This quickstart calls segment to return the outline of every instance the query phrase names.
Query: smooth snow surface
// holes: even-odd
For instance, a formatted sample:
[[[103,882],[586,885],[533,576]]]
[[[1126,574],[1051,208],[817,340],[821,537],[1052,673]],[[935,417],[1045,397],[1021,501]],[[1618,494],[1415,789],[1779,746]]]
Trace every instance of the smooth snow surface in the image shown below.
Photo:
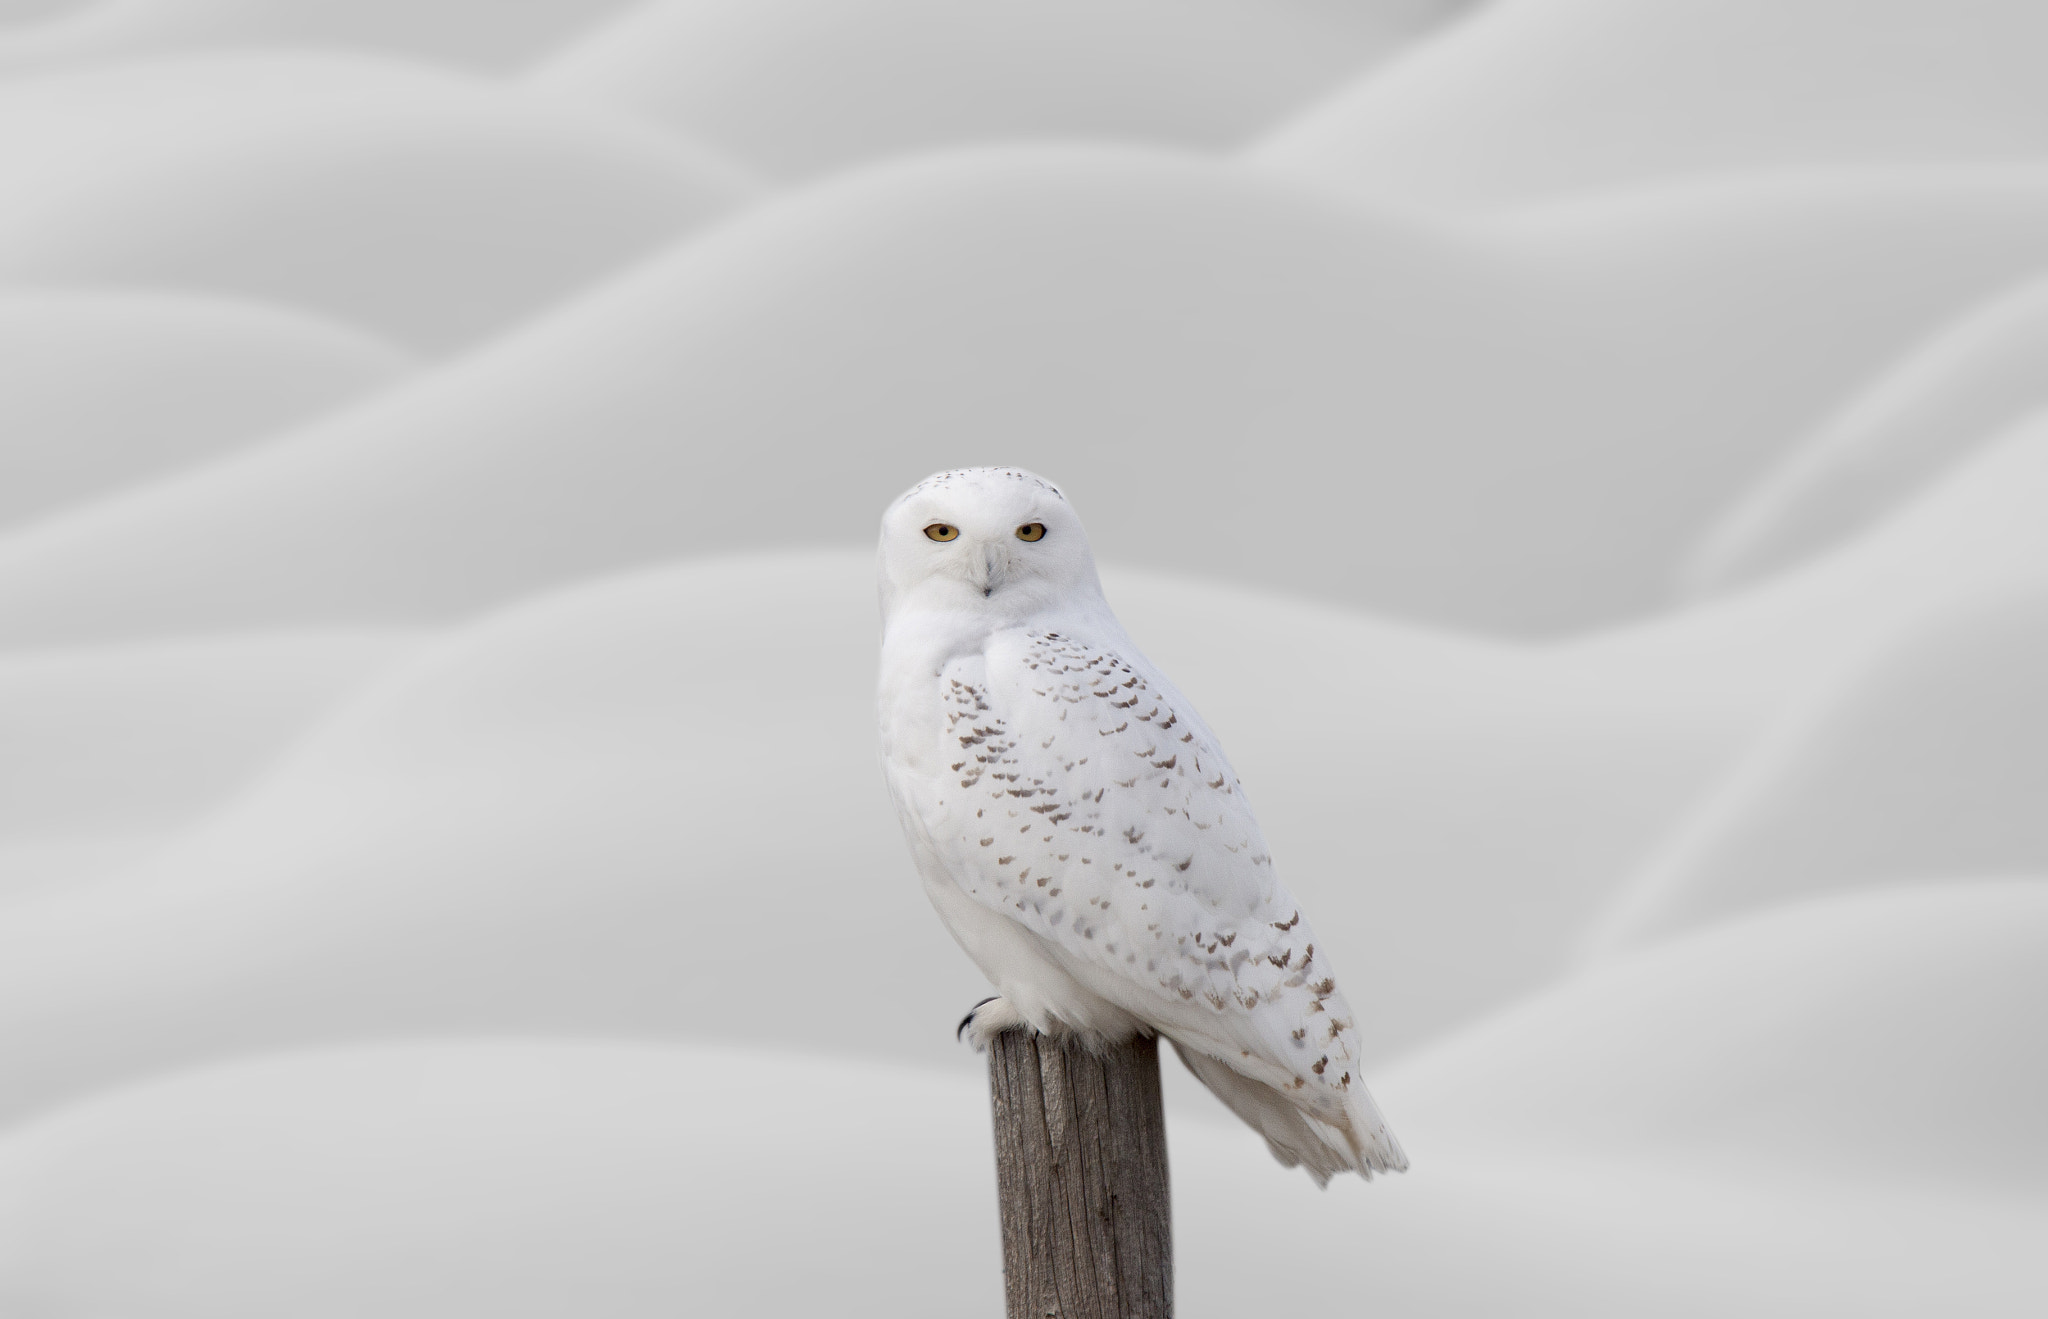
[[[91,4],[94,0],[0,0],[0,23],[11,24],[28,24],[38,20],[44,20]]]
[[[845,1312],[942,1316],[1001,1304],[992,1176],[980,1085],[964,1077],[785,1052],[620,1043],[456,1040],[263,1056],[111,1092],[0,1140],[0,1259],[19,1298],[61,1297],[78,1312],[220,1319],[291,1313],[393,1316]],[[1523,1312],[1533,1298],[1570,1315],[1810,1313],[1810,1271],[1829,1270],[1829,1297],[1863,1314],[2015,1313],[2027,1294],[2001,1262],[2025,1253],[2048,1221],[2041,1209],[1959,1189],[1920,1193],[1786,1178],[1768,1191],[1710,1163],[1619,1157],[1627,1142],[1559,1149],[1494,1147],[1482,1121],[1437,1127],[1434,1175],[1313,1195],[1277,1176],[1249,1133],[1194,1125],[1173,1130],[1181,1309],[1195,1316],[1244,1314],[1267,1293],[1245,1262],[1347,1256],[1372,1243],[1377,1311],[1405,1316]],[[1351,1269],[1311,1270],[1295,1291],[1304,1303],[1347,1314],[1358,1293]]]
[[[973,1081],[904,1068],[768,1053],[605,1044],[465,1043],[270,1057],[116,1093],[0,1141],[0,1262],[13,1298],[61,1298],[77,1314],[144,1313],[169,1319],[368,1314],[412,1317],[813,1313],[849,1293],[876,1299],[871,1314],[942,1316],[1001,1307],[1001,1276],[983,1098]]]
[[[571,292],[720,212],[742,189],[734,172],[704,153],[621,118],[560,104],[469,75],[398,60],[293,51],[159,57],[0,81],[0,189],[11,201],[0,221],[0,286],[129,285],[230,293],[293,304],[426,348],[443,348],[476,338]]]
[[[1911,499],[1921,487],[1991,441],[2017,419],[2048,408],[2048,280],[2025,283],[1941,330],[1855,396],[1725,513],[1681,568],[1684,584],[1700,594],[1755,580],[1829,546]]]
[[[653,0],[628,11],[538,69],[540,84],[567,94],[622,104],[779,175],[802,176],[921,148],[1004,139],[1098,137],[1217,147],[1234,145],[1468,5],[1469,0],[1117,0],[983,0],[969,7],[946,0]]]
[[[2048,39],[2048,9],[2013,0],[1499,0],[1438,31],[1376,77],[1360,79],[1271,134],[1259,154],[1283,167],[1429,205],[1486,209],[1581,193],[1719,176],[2037,160],[2048,147],[2048,92],[2035,57]]]
[[[65,892],[140,864],[259,776],[320,713],[410,650],[405,634],[358,629],[335,633],[304,631],[265,636],[201,638],[101,649],[30,650],[0,654],[0,910],[13,901]]]
[[[985,0],[0,0],[0,1317],[994,1314],[1002,1290],[982,1064],[951,1033],[985,986],[928,909],[874,763],[875,522],[888,499],[935,468],[1011,462],[1058,480],[1091,528],[1116,612],[1220,735],[1358,1016],[1372,1083],[1414,1169],[1318,1194],[1168,1060],[1180,1313],[1429,1316],[2033,1315],[2047,1312],[2048,1142],[2048,375],[2048,18],[2029,0]]]
[[[2040,787],[2048,774],[2048,569],[2029,592],[2008,592],[1924,619],[1788,714],[1670,836],[1626,891],[1606,930],[1609,937],[1635,940],[1816,890],[1963,873],[2048,872],[2048,812],[2041,809]]]
[[[1413,1058],[1391,1084],[1446,1126],[1476,1125],[1505,1145],[1527,1148],[1605,1148],[1647,1155],[1680,1153],[1751,1175],[1802,1171],[1873,1185],[1927,1183],[2038,1195],[2048,1188],[2048,1143],[2034,1117],[2048,1098],[2048,1055],[2038,1048],[1996,1046],[2030,1030],[2048,988],[2048,964],[2038,953],[2048,929],[2048,879],[1974,880],[1955,870],[1932,884],[1894,887],[1780,907],[1587,970],[1563,985]]]
[[[77,848],[82,856],[97,855],[108,840],[156,839],[218,806],[300,736],[307,722],[412,648],[405,634],[359,630],[330,634],[305,631],[270,636],[210,637],[101,649],[10,652],[0,656],[0,847]]]
[[[991,150],[878,168],[750,211],[404,390],[228,462],[0,544],[0,637],[17,640],[145,635],[170,627],[449,618],[552,581],[656,557],[868,539],[875,510],[926,471],[1028,450],[1092,511],[1104,557],[1213,575],[1387,612],[1521,633],[1614,620],[1657,603],[1706,524],[1840,397],[1939,323],[2048,259],[2048,171],[1933,185],[1778,185],[1588,208],[1495,227],[1445,229],[1231,166],[1147,152],[1074,149]],[[1216,534],[1184,536],[1181,519],[1204,519]]]
[[[511,68],[543,55],[632,5],[636,0],[355,0],[63,0],[10,0],[0,17],[43,17],[43,23],[0,33],[0,66],[91,60],[148,52],[275,46],[322,46],[393,51],[465,65]]]
[[[189,467],[396,382],[415,364],[411,355],[381,339],[286,308],[192,295],[63,292],[0,295],[0,432],[8,436],[0,474],[0,530],[107,491]]]

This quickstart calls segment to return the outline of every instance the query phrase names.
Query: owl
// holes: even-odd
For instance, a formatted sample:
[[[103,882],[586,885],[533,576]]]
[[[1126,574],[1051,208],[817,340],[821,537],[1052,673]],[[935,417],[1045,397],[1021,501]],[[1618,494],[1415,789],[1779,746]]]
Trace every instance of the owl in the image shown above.
[[[1101,1042],[1155,1034],[1167,1038],[1193,1074],[1264,1138],[1277,1159],[1325,1184],[1332,1175],[1406,1170],[1407,1159],[1362,1082],[1356,1021],[1305,916],[1278,876],[1245,791],[1212,732],[1186,698],[1137,650],[1105,600],[1083,524],[1056,485],[1018,468],[978,468],[937,473],[895,500],[884,516],[878,557],[883,630],[878,707],[884,769],[917,872],[942,922],[998,991],[962,1024],[979,1044],[1014,1026]]]

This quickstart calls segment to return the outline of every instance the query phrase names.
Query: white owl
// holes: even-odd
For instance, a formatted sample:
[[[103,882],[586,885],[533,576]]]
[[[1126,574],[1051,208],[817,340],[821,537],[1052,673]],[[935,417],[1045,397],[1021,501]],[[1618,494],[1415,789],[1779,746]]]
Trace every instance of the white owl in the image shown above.
[[[878,703],[883,763],[909,846],[940,919],[1000,992],[965,1023],[980,1043],[1011,1025],[1113,1040],[1153,1031],[1168,1038],[1191,1071],[1266,1140],[1283,1165],[1304,1167],[1321,1185],[1334,1173],[1404,1170],[1408,1162],[1361,1080],[1354,1018],[1300,909],[1277,877],[1249,803],[1217,740],[1187,700],[1137,651],[1105,600],[1082,524],[1057,487],[1021,469],[981,468],[935,474],[905,493],[884,514],[880,547],[880,586],[884,628]]]

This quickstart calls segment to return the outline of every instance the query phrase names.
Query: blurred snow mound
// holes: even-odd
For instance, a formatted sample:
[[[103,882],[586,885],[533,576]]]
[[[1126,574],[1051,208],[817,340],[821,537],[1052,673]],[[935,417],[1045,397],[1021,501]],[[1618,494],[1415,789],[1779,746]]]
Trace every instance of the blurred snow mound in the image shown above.
[[[551,1315],[592,1308],[627,1316],[695,1311],[804,1313],[844,1306],[848,1293],[889,1296],[889,1314],[958,1314],[964,1297],[994,1304],[999,1272],[982,1087],[972,1081],[804,1053],[528,1039],[455,1039],[263,1056],[113,1092],[16,1131],[0,1147],[0,1293],[64,1311],[140,1311],[173,1319],[316,1313]],[[1248,1133],[1178,1125],[1174,1133],[1181,1290],[1192,1314],[1244,1313],[1272,1288],[1251,1261],[1373,1252],[1377,1309],[1403,1316],[1502,1314],[1539,1298],[1571,1313],[1621,1317],[1653,1311],[1677,1287],[1705,1313],[1792,1315],[1811,1311],[1803,1281],[1824,1272],[1830,1297],[1871,1315],[2018,1312],[2036,1295],[2025,1262],[2044,1221],[2037,1205],[2005,1198],[1824,1185],[1786,1168],[1740,1179],[1680,1161],[1573,1154],[1570,1160],[1444,1141],[1427,1178],[1308,1196],[1277,1177]],[[1357,1296],[1350,1270],[1311,1271],[1295,1294],[1338,1310]],[[327,1309],[306,1309],[309,1277]]]
[[[233,462],[0,545],[0,638],[141,636],[168,627],[425,620],[469,612],[569,578],[676,555],[866,540],[875,510],[923,471],[1029,453],[1091,508],[1104,557],[1269,586],[1371,609],[1501,631],[1555,631],[1630,616],[1663,601],[1677,563],[1713,517],[1839,398],[1939,322],[2048,257],[2048,174],[2018,173],[1943,184],[1896,179],[1629,200],[1479,228],[1426,222],[1251,171],[1153,153],[1074,148],[979,152],[879,168],[756,209],[418,383]]]
[[[143,53],[270,46],[384,50],[461,64],[497,68],[517,65],[547,53],[634,0],[370,0],[75,0],[62,12],[46,16],[40,25],[0,33],[0,68],[98,60]]]
[[[536,77],[549,89],[627,106],[772,175],[812,175],[877,157],[937,147],[1023,138],[1125,139],[1208,147],[1232,146],[1412,39],[1469,0],[1375,0],[1339,5],[1306,0],[989,0],[967,6],[944,0],[653,0],[600,27],[540,68]]]
[[[398,380],[415,364],[410,354],[373,336],[283,307],[194,295],[117,292],[0,294],[0,429],[0,528],[215,457]]]
[[[204,638],[93,649],[14,652],[0,656],[0,843],[10,858],[0,864],[0,897],[45,884],[33,873],[39,865],[60,869],[67,884],[136,858],[246,785],[329,707],[412,648],[411,636],[358,631]]]
[[[763,1031],[796,1038],[820,1003],[859,999],[865,1024],[838,1046],[972,1066],[950,1028],[983,985],[911,883],[873,755],[871,655],[876,629],[870,564],[847,555],[705,565],[594,586],[493,619],[395,667],[232,803],[137,866],[101,882],[13,904],[0,922],[0,1045],[13,1060],[0,1076],[0,1116],[22,1113],[158,1067],[255,1048],[423,1029],[535,1030],[759,1040]]]
[[[305,51],[147,59],[0,82],[0,190],[10,201],[0,220],[0,286],[121,285],[212,291],[298,305],[420,347],[445,348],[477,338],[572,292],[715,215],[741,195],[735,176],[703,153],[627,119],[521,92],[484,79],[403,61]]]
[[[1725,513],[1681,568],[1681,585],[1693,597],[1763,578],[1812,555],[1884,517],[2026,414],[2048,407],[2048,281],[2034,280],[2002,294],[1945,326],[1848,401]]]
[[[1829,168],[2032,161],[2048,150],[2048,96],[2034,56],[2048,41],[2048,10],[2021,0],[1523,0],[1480,7],[1277,131],[1258,154],[1288,168],[1434,206],[1485,208],[1687,178],[1824,171]]]
[[[166,1319],[267,1319],[275,1315],[412,1317],[730,1314],[796,1315],[843,1307],[847,1294],[887,1298],[887,1314],[945,1316],[1000,1306],[1001,1271],[984,1100],[973,1081],[792,1052],[505,1040],[379,1046],[269,1057],[163,1079],[78,1106],[0,1141],[0,1294],[28,1313],[142,1313]]]
[[[1707,796],[1631,882],[1599,927],[1603,944],[1636,942],[1747,908],[1837,888],[1955,874],[2048,871],[2048,692],[2048,566],[2033,562],[2044,573],[2028,591],[2004,590],[1928,614],[1803,702]]]
[[[2035,1116],[2048,1101],[2048,1051],[2024,1046],[2048,1029],[2048,878],[1969,881],[1945,876],[1943,883],[1846,894],[1756,913],[1598,965],[1405,1061],[1374,1086],[1395,1118],[1418,1130],[1414,1158],[1423,1167],[1435,1133],[1536,1153],[1682,1157],[1743,1175],[1961,1187],[2038,1197],[2048,1189],[2048,1143]]]

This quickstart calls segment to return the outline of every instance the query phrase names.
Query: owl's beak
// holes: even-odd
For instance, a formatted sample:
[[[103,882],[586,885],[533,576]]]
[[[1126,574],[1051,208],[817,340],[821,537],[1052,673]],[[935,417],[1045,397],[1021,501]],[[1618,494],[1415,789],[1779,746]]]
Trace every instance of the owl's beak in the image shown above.
[[[985,598],[991,596],[994,590],[1002,584],[1007,564],[1006,558],[999,547],[991,545],[984,547],[981,558],[983,570],[978,583]]]

